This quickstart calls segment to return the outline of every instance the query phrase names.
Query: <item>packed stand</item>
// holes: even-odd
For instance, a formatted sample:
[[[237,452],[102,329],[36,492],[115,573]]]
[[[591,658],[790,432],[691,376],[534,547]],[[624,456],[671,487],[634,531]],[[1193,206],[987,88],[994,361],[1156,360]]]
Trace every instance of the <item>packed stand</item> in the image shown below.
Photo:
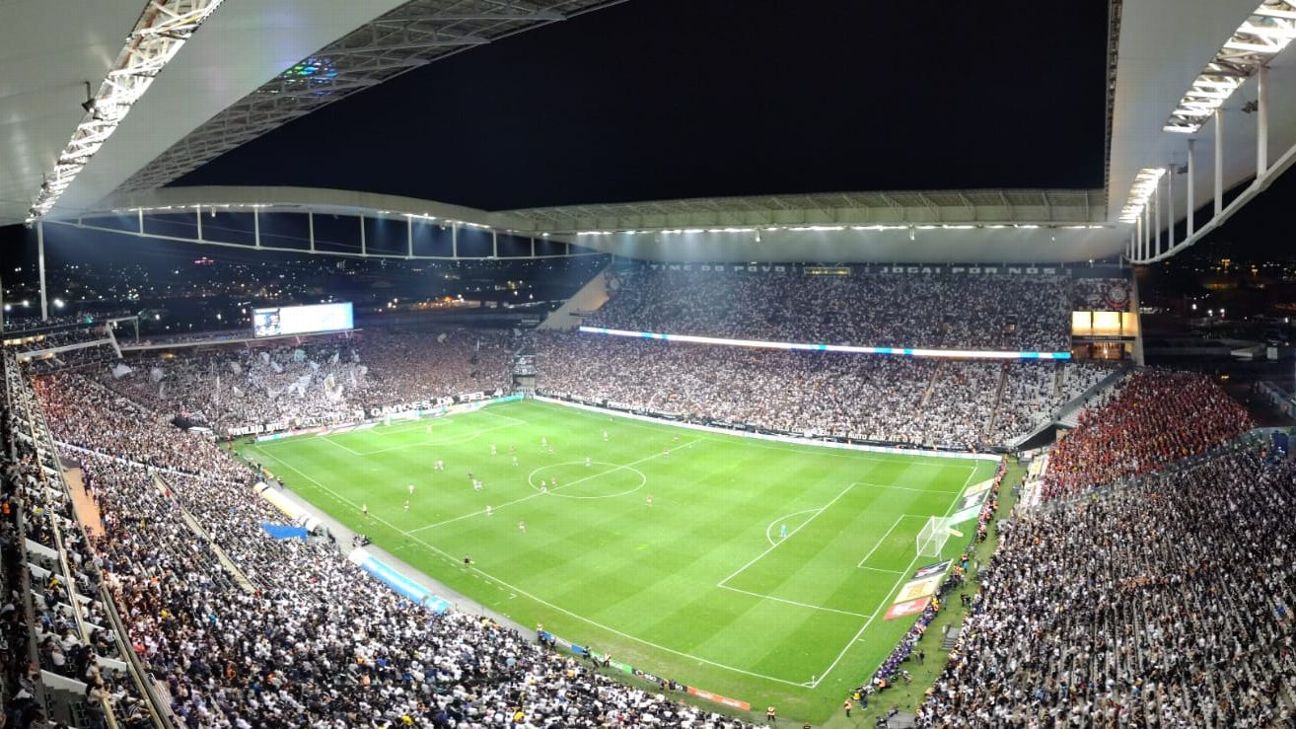
[[[1172,462],[1196,455],[1253,427],[1250,414],[1210,378],[1199,374],[1149,369],[1135,373],[1106,395],[1102,403],[1090,407],[1080,417],[1078,427],[1060,439],[1051,452],[1049,468],[1042,483],[1042,496],[1046,499],[1073,494],[1122,479],[1152,472]]]
[[[147,711],[126,674],[111,667],[125,661],[107,606],[100,598],[101,572],[83,531],[78,526],[66,486],[56,477],[61,466],[50,451],[36,447],[45,438],[40,418],[26,415],[39,412],[29,390],[12,376],[13,360],[6,361],[6,412],[2,432],[3,464],[0,472],[0,546],[3,550],[5,602],[0,611],[4,632],[0,649],[7,669],[0,682],[5,686],[3,726],[28,727],[42,720],[80,716],[94,729],[105,726],[109,707],[119,727],[136,729],[152,725]],[[85,687],[75,698],[65,690],[50,690],[42,672],[48,672]],[[45,716],[45,706],[53,707],[56,716]],[[19,578],[21,570],[26,572],[26,583]]]
[[[236,434],[256,429],[273,430],[357,421],[368,415],[429,406],[441,398],[478,392],[496,393],[509,388],[509,333],[464,331],[434,332],[392,330],[366,330],[357,334],[298,344],[271,343],[251,349],[226,349],[172,357],[135,360],[102,371],[101,384],[151,409],[207,426],[223,434]]]
[[[1200,458],[1160,473],[1145,475],[1093,498],[1060,502],[1024,513],[1002,527],[999,551],[978,575],[982,585],[946,668],[926,697],[917,720],[922,728],[1074,726],[1268,728],[1291,727],[1296,719],[1296,573],[1287,567],[1296,544],[1296,460],[1268,455],[1262,445],[1229,443]]]
[[[989,437],[991,442],[1011,444],[1015,440],[1051,419],[1062,406],[1082,395],[1117,370],[1114,365],[1103,363],[1077,362],[1057,367],[1050,367],[1032,362],[1015,362],[1005,364],[1004,385]]]
[[[208,438],[173,425],[169,416],[161,415],[110,390],[85,375],[66,373],[37,379],[34,385],[44,408],[51,433],[56,441],[80,449],[147,464],[159,468],[240,483],[246,479],[246,470],[234,462]]]
[[[688,270],[654,270],[643,267],[620,276],[614,297],[585,324],[620,329],[746,339],[879,346],[1040,351],[1069,351],[1070,277],[1056,275],[1009,275],[854,273],[848,276],[814,276],[797,273],[753,273]]]
[[[102,512],[106,534],[93,540],[97,561],[105,566],[109,587],[129,624],[131,644],[165,690],[180,725],[191,727],[305,726],[341,729],[360,726],[484,727],[489,726],[572,727],[634,726],[745,727],[741,722],[672,701],[668,690],[650,692],[620,685],[573,657],[547,650],[530,637],[481,617],[450,611],[438,614],[420,609],[383,586],[345,559],[328,539],[274,540],[259,525],[283,517],[253,493],[247,477],[239,484],[202,475],[159,472],[129,459],[78,453]],[[250,584],[248,589],[217,558],[217,546]],[[144,419],[142,427],[165,439],[166,423]],[[191,516],[211,541],[186,526],[185,514]]]
[[[1026,433],[1060,404],[1083,392],[1099,369],[1068,364],[1034,363],[1015,365],[976,361],[970,362],[684,344],[586,334],[547,334],[537,338],[538,387],[543,394],[611,404],[616,407],[690,419],[742,425],[758,429],[821,436],[960,449],[998,446]],[[1053,385],[1032,395],[1014,384],[1004,388],[1011,398],[996,400],[1001,380],[1040,376]],[[997,427],[987,436],[996,407],[999,413],[1021,410],[1038,415],[1035,421],[1014,417],[995,420]]]

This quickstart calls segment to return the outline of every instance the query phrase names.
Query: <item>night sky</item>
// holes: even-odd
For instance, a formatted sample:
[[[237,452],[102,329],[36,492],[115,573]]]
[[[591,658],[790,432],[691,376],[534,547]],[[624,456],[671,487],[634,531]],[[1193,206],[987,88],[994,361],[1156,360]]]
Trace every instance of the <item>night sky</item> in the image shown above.
[[[1107,2],[1042,3],[1013,0],[948,3],[920,12],[910,3],[812,0],[633,0],[622,5],[463,52],[331,105],[232,151],[176,183],[304,185],[400,194],[493,209],[565,204],[789,192],[998,187],[1099,188],[1103,183],[1106,27]]]
[[[904,3],[825,0],[632,0],[621,5],[458,54],[331,105],[216,159],[176,184],[305,185],[400,194],[493,209],[549,205],[789,192],[1000,187],[1100,188],[1103,184],[1106,27],[1106,2],[1035,3],[1009,0],[941,4],[939,12],[917,12]],[[1296,177],[1287,175],[1192,252],[1200,256],[1228,248],[1233,255],[1267,257],[1288,251],[1274,247],[1296,190]],[[25,258],[33,236],[17,226],[0,230],[0,246]]]

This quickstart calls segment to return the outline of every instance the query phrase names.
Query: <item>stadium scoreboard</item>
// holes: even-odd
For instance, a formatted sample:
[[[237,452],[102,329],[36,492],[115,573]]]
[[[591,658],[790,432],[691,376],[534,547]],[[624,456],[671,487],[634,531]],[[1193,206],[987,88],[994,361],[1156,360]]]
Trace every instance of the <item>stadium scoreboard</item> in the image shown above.
[[[284,307],[258,308],[253,310],[253,328],[255,337],[266,337],[347,330],[354,329],[353,310],[352,303],[340,303]]]

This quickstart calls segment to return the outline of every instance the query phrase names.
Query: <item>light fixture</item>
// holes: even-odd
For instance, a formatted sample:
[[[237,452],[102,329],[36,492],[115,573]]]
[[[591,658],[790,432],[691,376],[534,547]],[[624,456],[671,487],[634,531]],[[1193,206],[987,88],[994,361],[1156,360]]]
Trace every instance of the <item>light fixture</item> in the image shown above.
[[[1166,173],[1166,168],[1144,168],[1137,173],[1129,194],[1121,211],[1120,221],[1126,223],[1136,223],[1151,197],[1157,189],[1160,179]]]
[[[1164,131],[1187,134],[1194,134],[1231,97],[1234,92],[1273,58],[1283,51],[1296,36],[1296,3],[1285,0],[1265,0],[1243,22],[1224,44],[1193,82],[1163,127]]]
[[[27,214],[29,222],[48,214],[87,163],[115,131],[137,101],[143,96],[157,76],[204,21],[222,4],[224,0],[153,0],[138,21],[96,93],[87,80],[87,100],[80,105],[86,112],[33,200]]]

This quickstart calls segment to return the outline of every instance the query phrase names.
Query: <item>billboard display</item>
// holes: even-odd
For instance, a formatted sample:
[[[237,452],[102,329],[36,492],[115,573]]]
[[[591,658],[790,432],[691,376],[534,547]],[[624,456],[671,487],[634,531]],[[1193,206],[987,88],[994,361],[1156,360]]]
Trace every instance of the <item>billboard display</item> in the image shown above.
[[[264,337],[353,329],[352,303],[341,303],[255,309],[253,313],[254,337]]]

